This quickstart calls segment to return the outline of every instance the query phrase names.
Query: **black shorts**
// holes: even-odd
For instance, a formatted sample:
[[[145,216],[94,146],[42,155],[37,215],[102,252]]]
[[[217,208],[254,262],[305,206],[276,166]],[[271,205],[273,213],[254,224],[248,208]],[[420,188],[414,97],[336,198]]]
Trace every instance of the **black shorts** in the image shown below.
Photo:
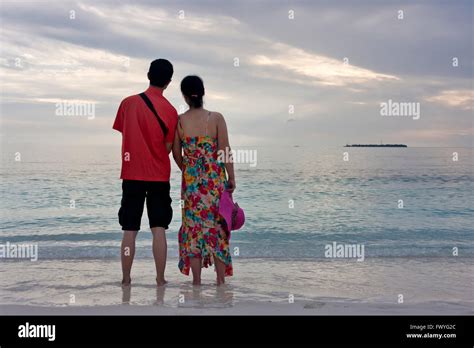
[[[168,226],[172,219],[173,212],[172,211],[170,192],[170,186],[169,182],[157,182],[129,180],[123,180],[122,185],[122,195],[121,206],[118,213],[119,222],[123,230],[140,231],[141,219],[143,212],[145,200],[146,199],[148,218],[149,218],[150,228],[157,227],[162,227],[168,230]]]

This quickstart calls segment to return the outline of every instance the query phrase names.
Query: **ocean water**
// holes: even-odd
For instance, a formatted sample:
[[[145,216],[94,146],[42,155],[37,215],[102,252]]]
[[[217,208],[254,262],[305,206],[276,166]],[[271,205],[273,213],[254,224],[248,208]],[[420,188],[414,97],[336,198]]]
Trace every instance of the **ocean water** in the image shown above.
[[[352,148],[268,147],[246,148],[235,149],[257,150],[257,165],[236,164],[237,189],[233,197],[246,212],[246,224],[241,230],[233,232],[231,245],[236,258],[311,259],[324,258],[325,245],[335,242],[364,245],[365,257],[453,257],[453,247],[458,248],[459,257],[474,257],[473,148]],[[119,259],[119,250],[122,233],[116,217],[121,197],[120,164],[120,148],[105,146],[67,146],[56,148],[4,145],[2,149],[0,192],[0,243],[37,243],[39,259]],[[180,172],[173,166],[171,179],[174,219],[167,234],[170,259],[177,256],[177,236],[181,215],[179,207]],[[151,258],[151,236],[145,211],[137,243],[136,258]],[[349,161],[342,160],[345,151],[349,154]],[[21,161],[15,161],[16,152],[21,153]],[[454,151],[458,153],[458,161],[452,161]],[[399,208],[399,200],[403,200],[403,208]]]

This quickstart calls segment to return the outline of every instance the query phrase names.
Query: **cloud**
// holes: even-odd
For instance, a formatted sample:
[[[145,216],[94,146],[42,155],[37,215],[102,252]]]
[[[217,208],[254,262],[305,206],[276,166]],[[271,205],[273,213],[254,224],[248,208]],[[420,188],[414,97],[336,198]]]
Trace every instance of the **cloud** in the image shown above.
[[[426,101],[435,103],[454,108],[465,110],[471,110],[474,103],[474,97],[472,89],[465,89],[463,90],[445,90],[438,94],[430,97],[425,98]]]
[[[294,47],[281,43],[273,43],[270,47],[272,52],[268,55],[253,55],[250,62],[258,66],[271,67],[276,71],[274,76],[278,76],[277,72],[282,70],[297,75],[297,78],[304,79],[311,83],[332,86],[338,86],[340,87],[357,84],[362,84],[375,81],[400,80],[397,76],[380,73],[348,64],[344,64],[343,61],[321,55],[310,53],[302,49]]]
[[[120,6],[104,4],[98,5],[91,5],[81,2],[78,7],[84,11],[97,16],[105,20],[112,26],[119,25],[122,31],[126,30],[137,33],[141,36],[144,35],[142,29],[146,29],[150,32],[157,30],[161,30],[168,32],[188,33],[197,35],[216,36],[228,35],[230,31],[238,32],[232,29],[241,24],[238,20],[229,16],[210,16],[208,17],[191,15],[184,10],[180,10],[173,13],[166,9],[153,6],[153,7],[137,4],[132,5],[124,4]],[[123,26],[126,22],[127,26]]]

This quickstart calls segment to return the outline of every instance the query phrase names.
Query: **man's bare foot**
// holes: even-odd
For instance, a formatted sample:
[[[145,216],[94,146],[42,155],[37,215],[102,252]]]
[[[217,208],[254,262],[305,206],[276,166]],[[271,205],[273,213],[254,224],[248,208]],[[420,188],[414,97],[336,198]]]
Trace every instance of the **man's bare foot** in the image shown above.
[[[201,286],[201,279],[194,279],[192,284],[194,285],[192,286]]]
[[[164,279],[159,280],[156,278],[157,287],[158,286],[163,286],[167,284],[169,282]]]
[[[122,288],[123,287],[127,287],[131,286],[131,278],[127,278],[129,279],[123,279],[121,283]]]
[[[225,285],[225,280],[221,280],[218,278],[216,278],[216,285],[218,286]]]

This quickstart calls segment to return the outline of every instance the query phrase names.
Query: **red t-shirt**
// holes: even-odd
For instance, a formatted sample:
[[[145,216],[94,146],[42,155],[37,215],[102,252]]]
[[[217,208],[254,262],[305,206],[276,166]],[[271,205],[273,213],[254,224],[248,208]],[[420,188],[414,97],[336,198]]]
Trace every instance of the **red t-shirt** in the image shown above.
[[[169,155],[165,143],[173,143],[178,118],[177,111],[162,94],[162,90],[158,88],[150,86],[145,92],[160,117],[166,125],[168,129],[166,139],[163,139],[163,132],[158,121],[153,113],[138,94],[126,98],[122,101],[117,113],[113,128],[122,133],[122,162],[121,179],[131,180],[154,181],[169,181],[170,177],[170,162]]]

